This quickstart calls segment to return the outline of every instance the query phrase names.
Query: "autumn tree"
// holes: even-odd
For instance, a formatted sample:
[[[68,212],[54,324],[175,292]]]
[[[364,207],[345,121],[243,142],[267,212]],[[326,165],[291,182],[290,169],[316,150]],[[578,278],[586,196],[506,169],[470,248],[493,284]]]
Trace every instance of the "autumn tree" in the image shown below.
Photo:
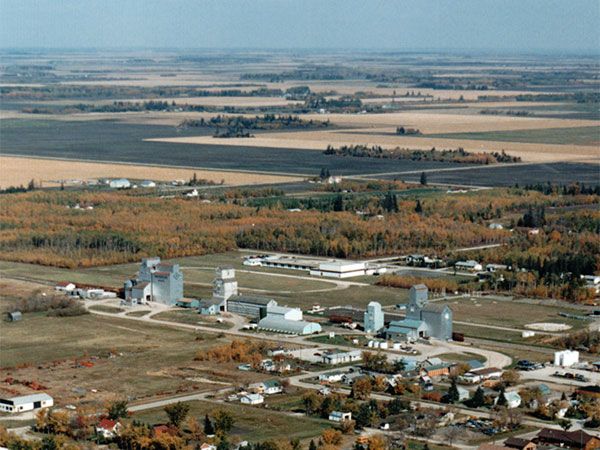
[[[362,377],[357,379],[353,382],[350,397],[359,400],[363,400],[368,399],[370,395],[372,390],[372,385],[371,381],[369,377]]]
[[[501,379],[506,386],[513,386],[519,383],[519,382],[521,378],[520,374],[515,370],[513,369],[509,369],[505,371],[501,374]]]
[[[190,408],[189,404],[180,402],[171,405],[167,405],[164,410],[168,417],[170,424],[177,428],[179,428],[186,418],[189,412]]]

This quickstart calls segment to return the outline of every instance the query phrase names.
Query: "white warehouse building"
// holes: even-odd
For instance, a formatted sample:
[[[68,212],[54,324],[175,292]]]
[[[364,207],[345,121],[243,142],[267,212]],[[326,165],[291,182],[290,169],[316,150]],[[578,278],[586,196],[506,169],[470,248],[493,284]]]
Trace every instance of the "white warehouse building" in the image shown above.
[[[326,262],[320,263],[317,267],[310,270],[310,275],[337,278],[348,278],[366,275],[367,271],[367,266],[365,262],[342,261],[333,261],[331,262]]]
[[[53,406],[53,398],[47,394],[43,393],[37,393],[39,394],[34,394],[9,398],[0,398],[0,412],[17,413],[51,407]]]
[[[554,365],[556,366],[569,367],[574,365],[579,362],[579,352],[571,350],[566,350],[562,351],[555,352],[554,357]]]

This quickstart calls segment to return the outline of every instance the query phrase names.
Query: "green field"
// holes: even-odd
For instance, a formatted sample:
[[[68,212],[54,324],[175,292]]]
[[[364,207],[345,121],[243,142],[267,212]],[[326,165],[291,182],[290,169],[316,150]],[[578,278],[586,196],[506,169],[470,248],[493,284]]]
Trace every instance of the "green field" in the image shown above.
[[[159,313],[151,317],[154,319],[194,325],[208,326],[213,327],[216,329],[228,329],[232,327],[232,323],[225,321],[221,323],[216,322],[215,318],[210,318],[206,316],[200,315],[196,309],[177,309]]]
[[[285,439],[304,439],[316,437],[326,428],[331,428],[331,423],[325,420],[311,418],[301,415],[284,414],[259,407],[245,406],[238,404],[233,405],[227,404],[219,404],[203,401],[194,401],[187,403],[191,406],[190,415],[196,417],[201,423],[206,413],[210,415],[216,410],[221,409],[228,411],[234,418],[235,422],[231,434],[242,439],[255,442],[282,437],[281,432],[285,430]],[[132,418],[152,424],[161,423],[166,423],[167,417],[162,409],[157,409],[136,413]]]
[[[433,138],[464,139],[468,139],[490,141],[516,142],[530,143],[553,144],[590,145],[598,145],[600,142],[600,127],[596,126],[588,127],[554,128],[501,131],[480,132],[448,133],[427,135],[424,137]]]

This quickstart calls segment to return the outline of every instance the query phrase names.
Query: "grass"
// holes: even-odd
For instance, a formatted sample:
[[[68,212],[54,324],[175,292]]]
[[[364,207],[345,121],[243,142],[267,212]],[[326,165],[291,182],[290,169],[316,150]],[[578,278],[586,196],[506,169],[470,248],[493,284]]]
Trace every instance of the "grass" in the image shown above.
[[[597,145],[600,141],[600,127],[594,126],[588,126],[586,127],[556,128],[530,129],[503,131],[454,133],[433,134],[425,136],[435,138],[464,139],[509,142],[516,142],[550,144],[594,145]]]
[[[254,442],[281,437],[284,432],[286,439],[305,439],[318,436],[325,429],[331,427],[331,423],[320,419],[309,418],[305,416],[284,414],[261,407],[255,407],[242,405],[220,404],[203,401],[188,402],[190,406],[190,415],[198,418],[201,422],[206,414],[212,415],[216,410],[221,409],[228,411],[234,417],[234,426],[230,434],[245,440]],[[152,424],[167,422],[167,417],[163,410],[159,409],[136,413],[132,418]]]
[[[232,323],[225,321],[221,323],[215,321],[217,320],[201,315],[196,310],[186,309],[178,309],[162,312],[151,317],[154,319],[162,320],[186,324],[208,326],[218,329],[228,329],[232,327]]]
[[[480,355],[471,353],[444,353],[436,356],[443,360],[447,361],[460,363],[469,361],[474,360],[481,362],[485,362],[486,358]]]
[[[237,375],[234,368],[218,367],[219,374],[211,372],[215,369],[210,364],[193,362],[193,358],[199,349],[229,341],[210,334],[201,334],[154,324],[137,322],[122,318],[93,315],[61,318],[29,313],[23,315],[23,321],[2,326],[2,339],[0,357],[0,377],[12,376],[17,379],[34,380],[47,387],[47,391],[56,398],[59,404],[75,403],[82,401],[101,406],[106,399],[117,396],[138,399],[161,393],[187,392],[193,390],[213,389],[215,385],[192,381],[194,375],[198,377],[230,379]],[[93,367],[79,368],[73,360],[87,360],[93,362]],[[87,389],[87,394],[80,399],[72,392],[75,387]],[[95,388],[98,393],[90,393]]]
[[[103,305],[94,305],[89,307],[90,310],[95,311],[111,313],[115,314],[120,313],[126,311],[123,309],[118,307]]]
[[[126,316],[136,317],[140,317],[152,312],[151,310],[140,310],[136,311],[133,311],[126,313]]]

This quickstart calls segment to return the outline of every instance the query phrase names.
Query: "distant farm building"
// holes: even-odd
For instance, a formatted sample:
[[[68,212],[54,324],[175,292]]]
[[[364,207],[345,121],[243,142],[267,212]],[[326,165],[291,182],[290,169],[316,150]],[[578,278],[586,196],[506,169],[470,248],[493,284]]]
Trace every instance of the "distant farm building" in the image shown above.
[[[325,262],[318,264],[318,268],[312,269],[309,274],[317,276],[337,278],[348,278],[366,275],[367,271],[366,263],[362,262],[340,261],[335,261],[331,262]]]
[[[124,178],[120,178],[122,179],[115,179],[110,181],[109,183],[109,187],[115,189],[126,189],[131,187],[131,184],[129,180]]]
[[[359,350],[353,350],[355,351],[339,352],[328,352],[322,355],[322,362],[325,364],[334,365],[339,364],[343,364],[351,362],[360,361],[362,358],[362,352]]]
[[[0,398],[0,411],[11,413],[17,413],[45,408],[53,406],[53,398],[47,394],[43,393],[37,393],[39,394],[34,394],[9,398]]]
[[[14,322],[23,320],[22,319],[22,313],[19,311],[15,311],[11,312],[8,312],[7,315],[7,320],[10,322]]]
[[[273,299],[255,296],[236,295],[231,297],[227,301],[227,311],[254,319],[261,319],[267,316],[267,307],[277,306],[277,302]]]

